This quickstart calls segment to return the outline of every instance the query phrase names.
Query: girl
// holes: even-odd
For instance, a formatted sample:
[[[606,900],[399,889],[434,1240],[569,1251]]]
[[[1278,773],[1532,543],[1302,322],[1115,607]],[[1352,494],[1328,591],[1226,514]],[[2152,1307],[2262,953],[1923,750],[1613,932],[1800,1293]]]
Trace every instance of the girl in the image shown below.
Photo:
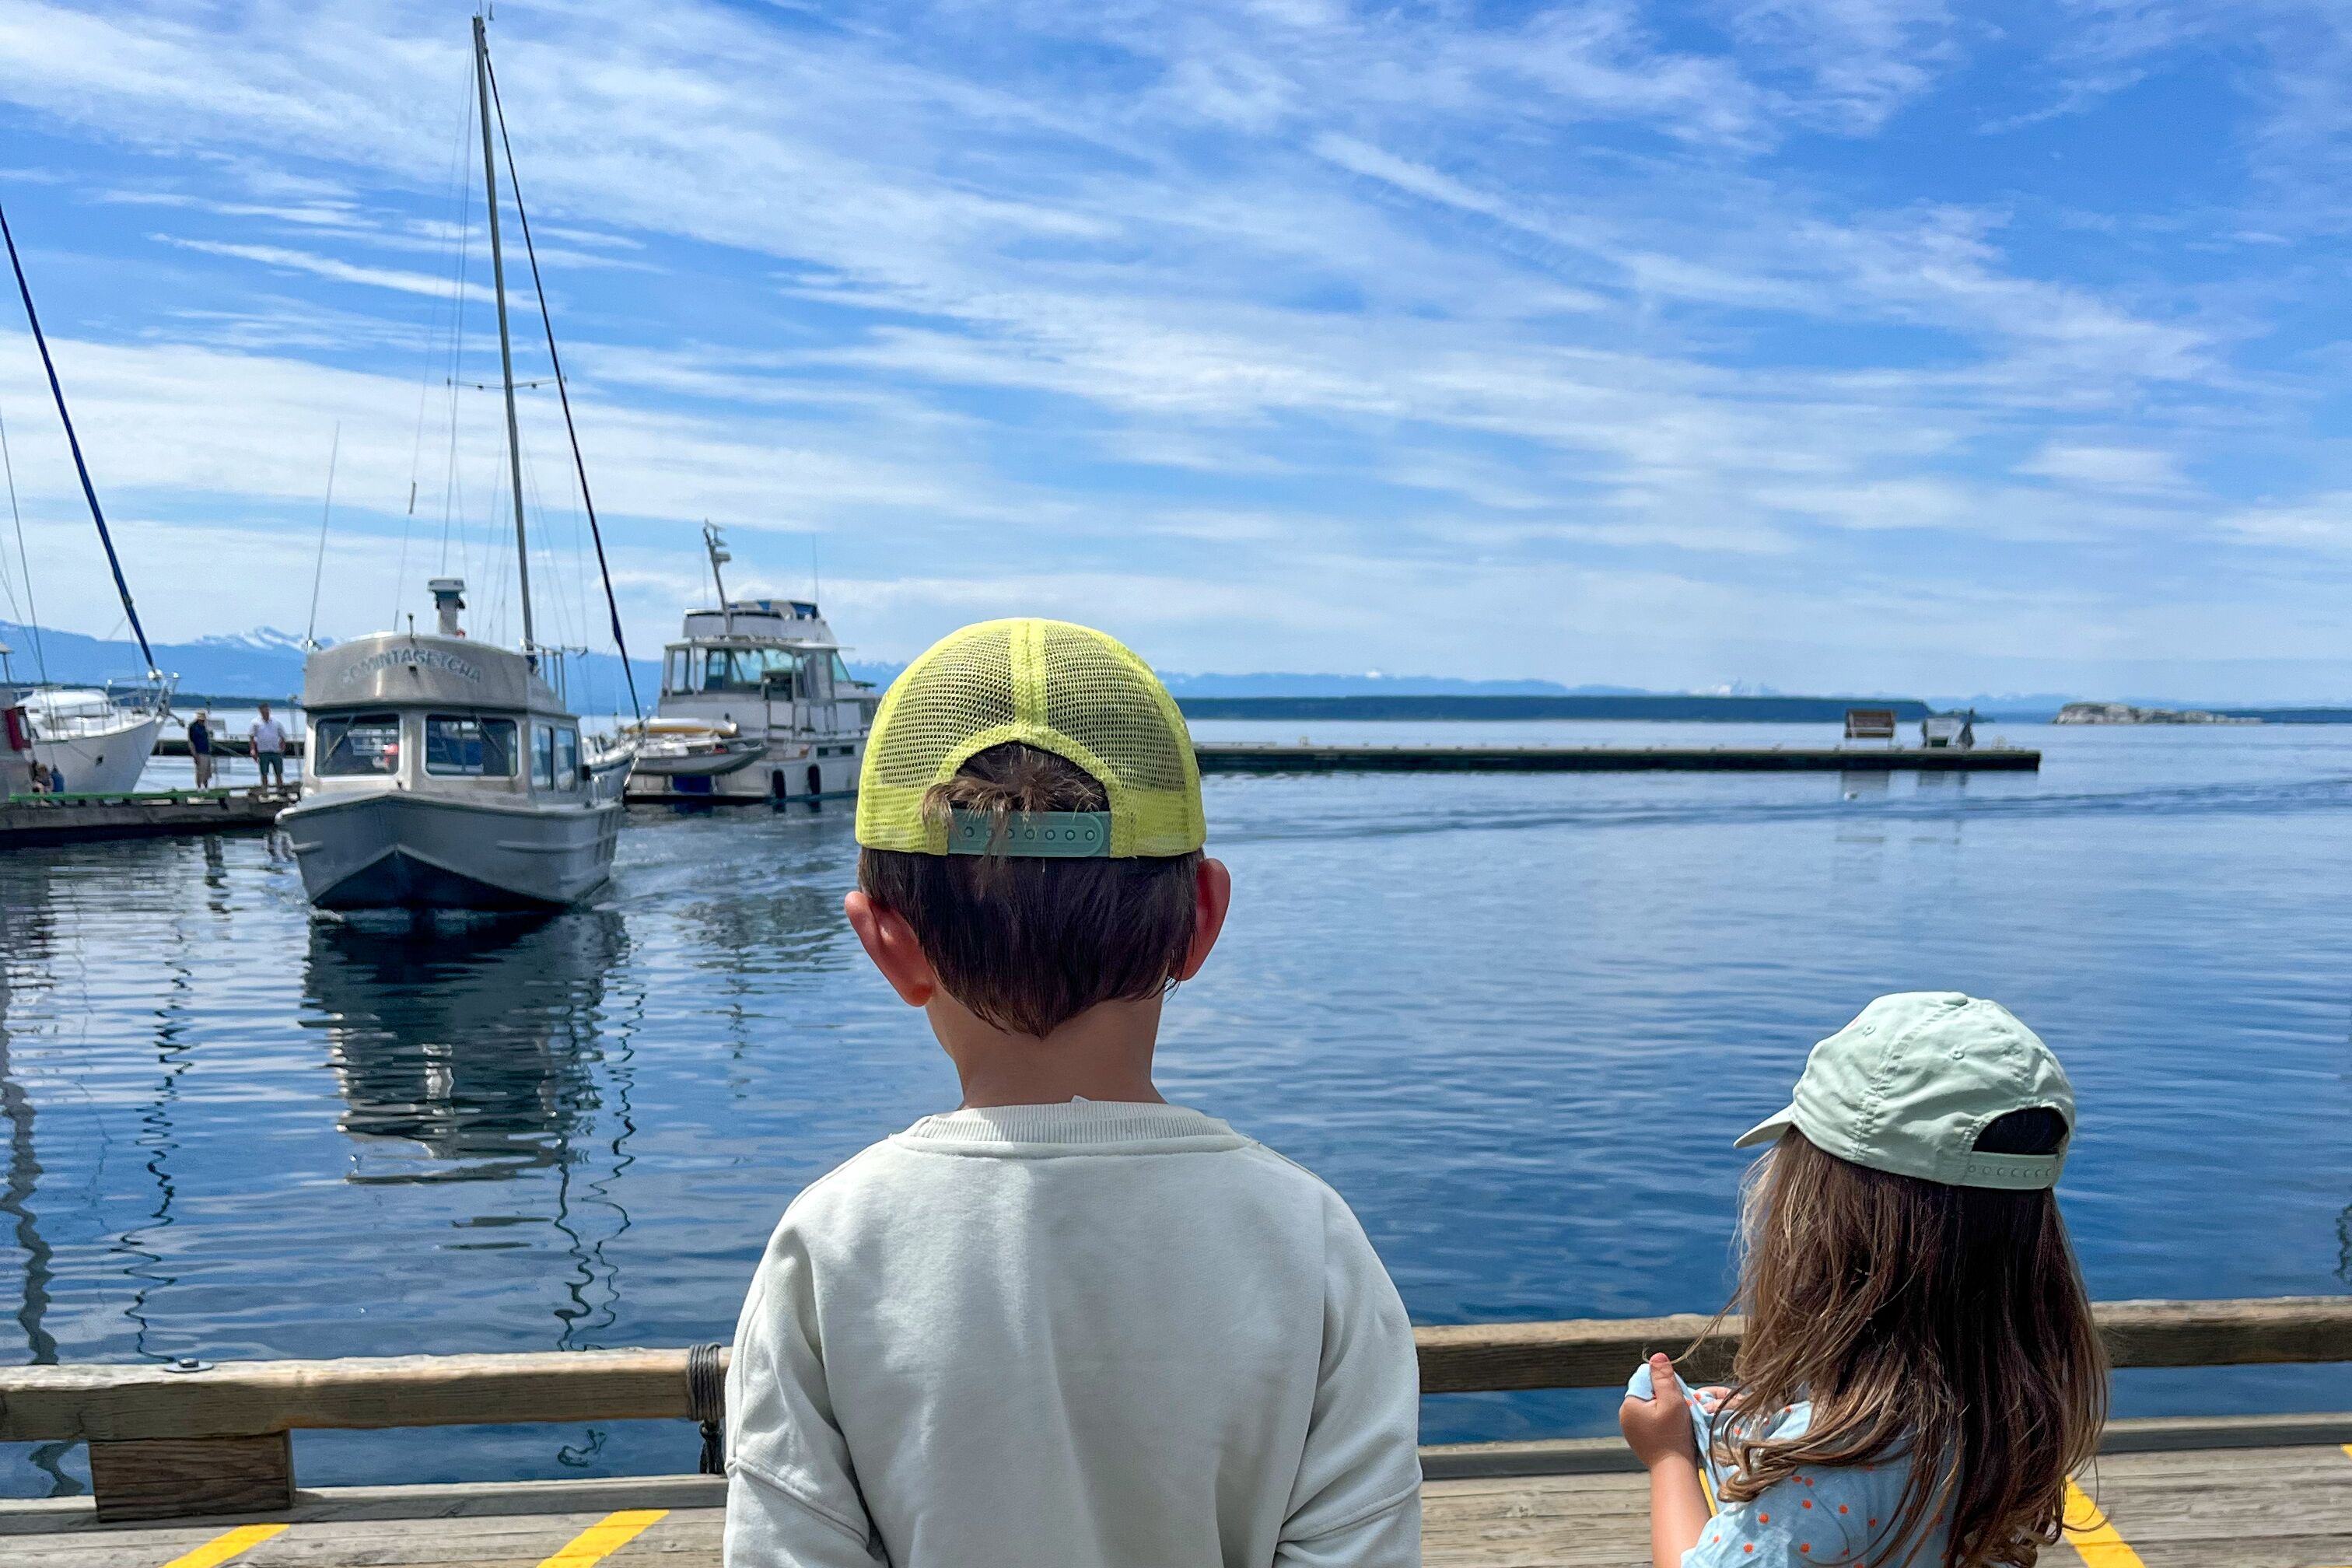
[[[1834,1563],[1958,1568],[2033,1565],[2041,1547],[2060,1540],[2068,1477],[2093,1456],[2106,1410],[2106,1363],[2053,1192],[2074,1124],[2072,1087],[2049,1047],[2000,1005],[1950,992],[1885,995],[1811,1052],[1790,1106],[1738,1141],[1774,1145],[1751,1174],[1744,1205],[1739,1306],[1748,1316],[1730,1388],[1684,1391],[1664,1354],[1637,1372],[1620,1413],[1622,1433],[1651,1475],[1653,1568]],[[1702,1465],[1721,1507],[1710,1518]]]

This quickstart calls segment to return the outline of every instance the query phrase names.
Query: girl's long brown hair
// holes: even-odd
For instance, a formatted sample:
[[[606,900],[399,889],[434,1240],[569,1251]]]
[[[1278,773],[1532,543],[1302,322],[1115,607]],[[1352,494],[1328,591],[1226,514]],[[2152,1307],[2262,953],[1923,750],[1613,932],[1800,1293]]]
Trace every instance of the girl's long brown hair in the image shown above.
[[[1721,1488],[1726,1500],[1747,1501],[1799,1470],[1906,1460],[1911,1472],[1895,1517],[1867,1562],[1911,1562],[1928,1525],[1949,1523],[1943,1568],[2032,1567],[2042,1547],[2060,1540],[2068,1477],[2092,1458],[2105,1415],[2107,1363],[2053,1194],[1948,1186],[1861,1167],[1824,1152],[1790,1128],[1751,1177],[1743,1210],[1743,1268],[1737,1305],[1748,1314],[1722,1455],[1738,1472]],[[1809,1429],[1791,1439],[1762,1436],[1765,1415],[1807,1398],[1813,1402]]]

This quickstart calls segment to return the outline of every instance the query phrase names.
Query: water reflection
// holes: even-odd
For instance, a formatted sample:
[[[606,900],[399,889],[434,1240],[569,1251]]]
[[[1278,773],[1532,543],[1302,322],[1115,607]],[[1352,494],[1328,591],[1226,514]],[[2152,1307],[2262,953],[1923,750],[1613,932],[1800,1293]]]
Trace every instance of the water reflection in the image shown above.
[[[37,954],[47,951],[51,918],[43,870],[36,864],[24,868],[28,874],[11,878],[0,904],[0,1118],[7,1125],[9,1142],[5,1184],[0,1184],[0,1213],[11,1223],[14,1239],[22,1256],[19,1299],[15,1317],[23,1333],[28,1363],[52,1365],[59,1360],[57,1342],[47,1323],[56,1270],[55,1250],[41,1231],[35,1204],[42,1171],[36,1142],[36,1109],[16,1073],[8,1018],[16,984],[6,955]],[[55,1442],[35,1446],[30,1461],[49,1479],[51,1496],[79,1495],[83,1485],[63,1468],[72,1444]]]
[[[593,1068],[611,1043],[599,1044],[607,975],[626,955],[624,921],[611,910],[573,910],[549,917],[453,923],[313,921],[302,986],[308,1020],[326,1032],[328,1060],[345,1106],[337,1126],[362,1145],[348,1179],[361,1184],[502,1179],[533,1169],[566,1165],[570,1142],[601,1104]]]

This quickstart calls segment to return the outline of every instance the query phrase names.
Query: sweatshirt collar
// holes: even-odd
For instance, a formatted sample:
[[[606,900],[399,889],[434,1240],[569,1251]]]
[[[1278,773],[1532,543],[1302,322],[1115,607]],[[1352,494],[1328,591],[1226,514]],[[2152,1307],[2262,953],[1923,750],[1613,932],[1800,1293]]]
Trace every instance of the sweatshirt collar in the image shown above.
[[[934,1152],[1015,1157],[1073,1154],[1211,1152],[1241,1148],[1247,1142],[1223,1121],[1186,1107],[1153,1102],[1102,1102],[1080,1099],[1063,1103],[967,1109],[923,1118],[893,1139],[905,1146]]]

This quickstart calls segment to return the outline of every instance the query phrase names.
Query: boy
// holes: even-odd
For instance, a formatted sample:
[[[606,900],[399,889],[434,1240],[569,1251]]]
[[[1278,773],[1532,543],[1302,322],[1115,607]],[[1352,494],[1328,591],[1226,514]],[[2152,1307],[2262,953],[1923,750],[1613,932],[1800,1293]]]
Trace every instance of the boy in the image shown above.
[[[1226,868],[1207,858],[1198,773],[1183,719],[1148,666],[1111,637],[1076,626],[1033,619],[982,623],[944,638],[898,678],[878,710],[861,778],[859,889],[845,899],[847,919],[885,981],[927,1017],[961,1080],[963,1104],[873,1146],[802,1192],[775,1231],[741,1312],[730,1376],[728,1568],[1077,1568],[1081,1565],[1406,1565],[1420,1563],[1416,1359],[1405,1311],[1352,1214],[1321,1182],[1217,1121],[1161,1100],[1150,1068],[1164,994],[1201,970],[1220,931],[1231,892]]]

